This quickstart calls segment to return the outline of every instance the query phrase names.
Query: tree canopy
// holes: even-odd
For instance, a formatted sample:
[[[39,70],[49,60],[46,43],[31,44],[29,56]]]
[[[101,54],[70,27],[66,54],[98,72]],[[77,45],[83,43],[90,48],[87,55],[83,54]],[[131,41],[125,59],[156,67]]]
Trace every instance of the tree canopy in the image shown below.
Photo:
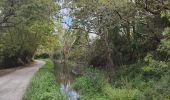
[[[165,100],[170,98],[170,88],[168,83],[170,79],[169,77],[170,71],[170,0],[0,0],[0,68],[5,67],[12,67],[26,64],[32,61],[35,55],[47,54],[54,58],[53,60],[69,66],[73,65],[77,69],[84,65],[88,72],[83,73],[82,78],[79,79],[75,85],[82,91],[89,96],[86,92],[97,88],[97,90],[91,92],[99,91],[99,94],[109,95],[111,99],[105,99],[108,100],[113,100],[117,95],[114,97],[111,95],[118,92],[114,92],[119,91],[120,95],[130,91],[130,95],[135,95],[136,90],[140,92],[141,94],[135,97],[144,98],[143,100]],[[107,78],[100,74],[103,70]],[[85,82],[85,86],[82,86],[81,82]],[[112,93],[111,85],[115,89]],[[108,83],[104,85],[102,82]],[[158,86],[154,84],[158,82]],[[86,98],[85,100],[91,100]],[[92,78],[96,76],[96,78]]]
[[[0,65],[3,66],[15,66],[27,63],[31,61],[37,49],[42,45],[49,41],[48,38],[57,37],[53,35],[55,25],[53,21],[56,14],[59,9],[59,7],[55,1],[51,0],[2,0],[0,4],[1,11],[0,16],[0,28],[1,32],[0,43],[1,48],[0,49]]]

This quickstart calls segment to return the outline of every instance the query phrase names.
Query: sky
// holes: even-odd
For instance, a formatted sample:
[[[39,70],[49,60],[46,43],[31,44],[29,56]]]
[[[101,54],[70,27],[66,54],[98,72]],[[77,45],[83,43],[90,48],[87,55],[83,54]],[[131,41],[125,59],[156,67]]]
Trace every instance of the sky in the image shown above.
[[[62,22],[64,23],[62,24],[64,28],[70,28],[67,26],[70,26],[72,22],[72,19],[69,15],[71,10],[68,8],[63,8],[63,6],[64,0],[62,2],[62,0],[59,2],[59,6],[60,5],[62,9],[61,8],[60,13],[63,17]]]
[[[69,28],[68,25],[69,27],[72,23],[72,18],[68,16],[64,16],[62,20],[62,22],[65,22],[62,24],[64,28]]]
[[[67,8],[63,8],[65,9],[61,9],[60,12],[60,13],[63,17],[62,22],[63,22],[62,26],[64,27],[62,28],[69,28],[69,25],[70,27],[72,23],[72,19],[69,15],[71,10]],[[91,39],[95,39],[97,35],[93,33],[89,33],[89,38]],[[58,4],[62,7],[64,1],[62,1]]]

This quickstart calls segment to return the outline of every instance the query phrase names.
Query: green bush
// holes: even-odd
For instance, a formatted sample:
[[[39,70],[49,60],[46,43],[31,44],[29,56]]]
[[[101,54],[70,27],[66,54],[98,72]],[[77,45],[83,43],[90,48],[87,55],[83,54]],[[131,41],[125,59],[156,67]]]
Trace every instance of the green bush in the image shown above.
[[[94,69],[90,68],[91,69],[86,70],[85,74],[81,77],[76,80],[73,85],[73,88],[79,91],[80,95],[81,93],[80,99],[83,100],[130,100],[141,97],[141,94],[139,90],[135,89],[128,89],[114,88],[109,84],[104,75],[104,73],[105,72]]]
[[[78,90],[82,93],[84,94],[85,93],[91,94],[92,92],[92,94],[97,92],[101,92],[102,91],[102,87],[105,85],[106,81],[104,79],[104,74],[103,74],[97,70],[95,69],[86,69],[84,76],[77,79],[73,85],[73,87],[77,90]]]
[[[135,99],[139,100],[142,100],[143,97],[140,91],[136,89],[127,89],[123,88],[125,89],[117,88],[112,88],[109,84],[104,87],[103,88],[103,92],[108,96],[109,100],[137,100]]]
[[[104,74],[103,74],[98,70],[91,68],[87,68],[89,69],[85,69],[85,71],[84,75],[77,79],[75,81],[72,86],[73,86],[73,88],[77,90],[81,94],[80,99],[81,100],[108,100],[107,96],[104,94],[102,90],[106,83],[106,80],[104,80]]]
[[[155,100],[169,100],[170,98],[170,73],[166,73],[168,74],[164,76],[157,82],[155,82],[156,84],[152,87],[148,87],[144,92],[144,94],[146,99]]]
[[[147,100],[169,100],[170,98],[170,78],[169,67],[168,63],[170,62],[166,62],[166,63],[166,67],[163,67],[165,64],[161,63],[153,63],[157,60],[155,60],[152,63],[153,59],[148,60],[151,62],[147,63],[138,63],[131,65],[122,66],[118,68],[118,69],[113,76],[112,80],[112,84],[114,87],[115,88],[119,88],[122,92],[120,93],[127,94],[130,92],[126,93],[125,91],[129,91],[130,90],[134,91],[138,91],[138,93],[134,95],[135,99],[140,100],[138,99]],[[117,91],[116,94],[116,96],[114,96],[114,93],[111,94],[115,97],[119,95],[119,91]],[[159,71],[153,70],[155,68],[159,69]],[[152,70],[146,70],[145,70],[145,68],[148,68]],[[120,96],[123,98],[124,96],[125,95]],[[166,70],[166,71],[163,70],[167,69]],[[133,94],[133,93],[134,92],[130,93]],[[107,93],[109,93],[108,91]]]
[[[120,66],[116,71],[112,78],[112,82],[111,80],[112,85],[116,88],[128,88],[132,89],[132,88],[141,87],[141,88],[145,87],[146,83],[145,85],[145,81],[147,80],[148,75],[142,70],[142,66],[145,64],[140,62],[135,64],[129,65]]]

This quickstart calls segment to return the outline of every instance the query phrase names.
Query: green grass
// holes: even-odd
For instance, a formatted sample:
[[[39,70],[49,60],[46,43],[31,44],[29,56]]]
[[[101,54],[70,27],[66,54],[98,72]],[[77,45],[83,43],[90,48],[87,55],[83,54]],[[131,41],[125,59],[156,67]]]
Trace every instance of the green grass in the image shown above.
[[[132,89],[120,88],[114,88],[109,85],[111,84],[108,84],[103,87],[103,92],[109,99],[110,100],[143,100],[139,98],[143,97],[142,96],[140,91],[136,89]]]
[[[136,89],[120,88],[116,88],[111,86],[111,84],[107,81],[105,77],[105,73],[102,71],[90,68],[91,69],[86,70],[85,74],[82,76],[76,79],[72,86],[74,89],[79,91],[80,95],[80,100],[137,100],[141,100],[136,98],[139,97],[141,93],[141,92]]]
[[[60,93],[59,89],[59,85],[56,83],[54,73],[54,66],[52,61],[50,60],[44,60],[46,63],[33,77],[29,85],[23,98],[23,100],[65,100],[63,96]]]

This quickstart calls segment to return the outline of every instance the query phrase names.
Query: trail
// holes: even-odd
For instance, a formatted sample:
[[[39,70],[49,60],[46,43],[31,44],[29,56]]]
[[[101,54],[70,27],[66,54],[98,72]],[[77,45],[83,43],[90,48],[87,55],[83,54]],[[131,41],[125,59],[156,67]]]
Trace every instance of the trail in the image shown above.
[[[34,74],[36,72],[37,72],[40,67],[45,64],[45,62],[37,60],[36,61],[25,67],[21,67],[14,70],[13,72],[5,74],[6,75],[0,76],[0,100],[22,100],[22,96],[24,95],[26,88],[28,85],[30,80]]]

